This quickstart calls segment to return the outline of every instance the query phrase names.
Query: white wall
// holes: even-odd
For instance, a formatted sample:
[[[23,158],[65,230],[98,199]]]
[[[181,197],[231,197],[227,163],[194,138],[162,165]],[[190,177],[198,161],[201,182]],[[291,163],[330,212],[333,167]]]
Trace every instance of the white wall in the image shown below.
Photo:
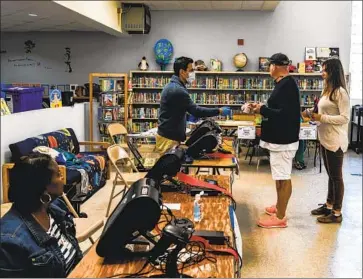
[[[1,121],[1,153],[0,162],[1,166],[4,162],[9,162],[11,155],[9,148],[9,144],[17,142],[40,134],[57,130],[63,128],[73,128],[79,141],[85,141],[85,108],[84,104],[75,104],[75,107],[66,107],[50,109],[44,109],[17,113],[0,117]]]
[[[125,38],[118,38],[102,33],[93,32],[23,33],[3,33],[1,39],[1,49],[8,52],[1,55],[1,82],[36,82],[62,84],[76,83],[81,84],[88,82],[88,72],[127,72],[136,68],[142,56],[146,56],[152,69],[159,69],[154,60],[153,47],[156,41],[162,38],[170,39],[174,47],[174,57],[183,55],[209,62],[210,58],[219,58],[223,63],[224,70],[235,70],[231,60],[236,53],[245,52],[250,60],[245,70],[257,70],[259,56],[269,56],[276,52],[284,52],[292,59],[294,64],[303,61],[305,47],[325,46],[330,47],[339,47],[341,59],[345,68],[348,69],[350,48],[351,1],[281,1],[274,12],[232,11],[156,11],[152,12],[152,25],[150,35],[135,35]],[[35,50],[27,57],[36,61],[15,62],[10,60],[18,58],[25,58],[24,49],[24,41],[31,39],[36,43]],[[64,56],[66,46],[71,48],[73,73],[66,72]],[[237,46],[237,38],[245,39],[245,46]],[[32,64],[27,66],[14,66],[14,64]]]

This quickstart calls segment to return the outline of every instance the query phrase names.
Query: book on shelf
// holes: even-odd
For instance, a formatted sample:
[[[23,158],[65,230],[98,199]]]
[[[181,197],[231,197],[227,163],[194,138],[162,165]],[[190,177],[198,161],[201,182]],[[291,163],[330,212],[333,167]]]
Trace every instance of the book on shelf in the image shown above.
[[[124,88],[124,79],[118,78],[120,79],[100,79],[100,87],[102,92],[106,91],[123,90]]]
[[[146,93],[140,93],[138,92],[133,94],[133,103],[160,103],[161,95],[161,93],[160,92]]]
[[[309,78],[303,78],[301,79],[297,79],[297,82],[300,90],[322,90],[323,88],[323,81],[322,79],[314,78],[313,79]]]
[[[133,122],[132,125],[132,131],[136,133],[146,132],[147,131],[153,128],[157,127],[157,123],[155,122]]]
[[[101,106],[124,106],[124,95],[123,93],[115,92],[109,92],[105,93],[102,93],[101,96]]]
[[[299,64],[298,62],[298,73],[305,73],[305,63],[304,62],[300,62]]]
[[[159,88],[163,87],[170,82],[170,80],[171,76],[164,76],[152,77],[148,77],[142,76],[144,77],[132,77],[132,84],[133,88],[139,88],[137,87],[146,88]]]
[[[262,77],[264,78],[256,77],[251,78],[231,77],[199,77],[191,84],[190,89],[196,88],[197,89],[220,89],[218,90],[226,89],[233,90],[233,89],[237,90],[250,89],[258,89],[269,90],[273,88],[274,84],[272,79],[268,77]]]
[[[133,108],[133,110],[132,117],[137,119],[152,118],[158,118],[160,112],[160,108]]]
[[[270,93],[262,93],[246,92],[234,94],[232,93],[220,93],[216,94],[203,92],[201,93],[191,93],[190,96],[194,103],[201,105],[206,104],[221,104],[226,105],[243,104],[249,101],[263,101],[268,99]]]
[[[98,110],[98,119],[102,121],[123,121],[124,119],[124,114],[125,110],[124,107],[115,107],[111,108],[103,107],[99,107]]]

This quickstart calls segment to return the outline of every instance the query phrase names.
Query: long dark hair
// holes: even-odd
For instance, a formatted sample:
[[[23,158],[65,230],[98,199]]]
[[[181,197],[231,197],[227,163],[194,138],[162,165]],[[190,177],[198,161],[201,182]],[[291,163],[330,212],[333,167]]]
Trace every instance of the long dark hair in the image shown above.
[[[326,82],[325,87],[323,91],[323,95],[328,95],[330,101],[334,101],[337,97],[337,93],[341,87],[344,88],[347,93],[348,93],[348,91],[346,87],[346,83],[342,64],[340,60],[336,58],[332,58],[325,61],[322,66],[324,67],[325,65],[325,71],[327,72],[328,76],[327,80],[324,82]]]
[[[10,175],[9,200],[14,203],[14,206],[22,213],[31,213],[39,209],[41,205],[40,198],[49,184],[51,184],[54,171],[51,168],[52,158],[48,155],[36,153],[32,153],[23,157],[15,163],[14,167],[10,171]]]

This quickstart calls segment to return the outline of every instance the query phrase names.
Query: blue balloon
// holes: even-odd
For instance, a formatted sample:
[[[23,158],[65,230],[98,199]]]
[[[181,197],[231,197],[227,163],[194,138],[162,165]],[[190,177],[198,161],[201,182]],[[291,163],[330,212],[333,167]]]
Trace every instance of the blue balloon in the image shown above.
[[[160,66],[164,66],[170,63],[173,53],[173,47],[170,41],[166,39],[159,39],[161,40],[157,41],[154,47],[154,51],[156,59],[156,61]]]

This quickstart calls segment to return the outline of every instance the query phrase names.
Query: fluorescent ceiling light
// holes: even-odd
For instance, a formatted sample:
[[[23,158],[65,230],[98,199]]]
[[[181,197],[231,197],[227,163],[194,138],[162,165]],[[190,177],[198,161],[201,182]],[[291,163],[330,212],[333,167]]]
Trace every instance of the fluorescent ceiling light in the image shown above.
[[[28,15],[32,17],[36,17],[37,15],[38,14],[29,13]]]

